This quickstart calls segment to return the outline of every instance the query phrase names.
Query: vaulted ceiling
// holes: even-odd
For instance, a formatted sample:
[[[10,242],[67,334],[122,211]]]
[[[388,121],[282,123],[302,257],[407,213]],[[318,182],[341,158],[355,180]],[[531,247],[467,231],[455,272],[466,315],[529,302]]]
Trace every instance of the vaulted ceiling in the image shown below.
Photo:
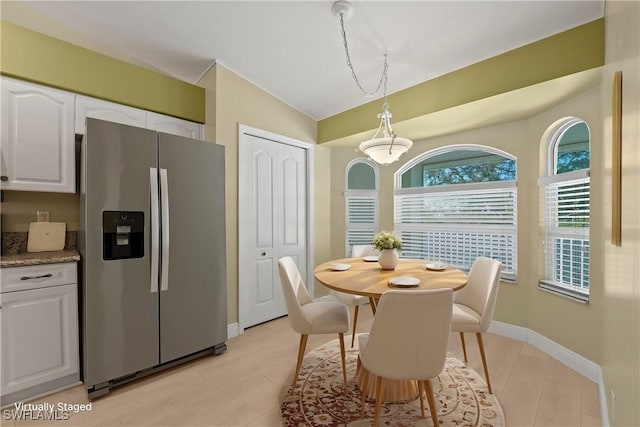
[[[2,1],[3,20],[139,65],[194,83],[215,63],[221,64],[314,119],[320,120],[372,101],[358,90],[347,65],[338,18],[331,14],[331,1]],[[352,63],[365,89],[372,91],[380,78],[384,52],[389,56],[389,93],[395,92],[602,17],[604,13],[604,1],[353,1],[353,17],[345,21]]]

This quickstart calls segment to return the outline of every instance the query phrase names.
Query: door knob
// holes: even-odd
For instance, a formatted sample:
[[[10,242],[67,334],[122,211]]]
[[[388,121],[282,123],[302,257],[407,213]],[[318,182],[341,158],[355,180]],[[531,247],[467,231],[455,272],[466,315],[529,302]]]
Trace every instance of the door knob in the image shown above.
[[[2,175],[0,178],[1,181],[8,181],[8,176]]]

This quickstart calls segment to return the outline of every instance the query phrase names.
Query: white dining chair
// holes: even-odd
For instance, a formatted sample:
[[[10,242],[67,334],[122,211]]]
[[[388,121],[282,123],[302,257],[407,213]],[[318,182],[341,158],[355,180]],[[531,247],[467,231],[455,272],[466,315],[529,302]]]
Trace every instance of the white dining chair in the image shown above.
[[[431,380],[441,373],[445,365],[452,310],[453,292],[450,288],[432,290],[390,290],[383,293],[378,305],[370,333],[359,335],[360,362],[370,373],[377,376],[375,388],[375,408],[374,427],[378,424],[385,380],[418,380],[422,417],[425,418],[423,395],[425,388],[433,425],[439,426]],[[361,404],[361,417],[364,416],[366,393],[369,375],[365,375]]]
[[[459,332],[465,361],[468,362],[464,337],[465,332],[475,332],[479,348],[489,393],[492,392],[487,363],[481,334],[487,331],[493,316],[499,287],[499,279],[502,266],[499,261],[485,257],[479,257],[474,262],[469,272],[467,285],[454,293],[454,301],[452,312],[451,331]]]
[[[293,330],[301,334],[296,368],[291,389],[295,387],[304,356],[308,335],[313,334],[321,334],[338,333],[341,353],[344,385],[347,386],[344,338],[344,333],[349,331],[349,310],[345,304],[335,301],[320,301],[314,302],[307,290],[304,282],[295,263],[291,257],[283,257],[278,260],[279,272],[290,324]]]
[[[349,306],[354,306],[351,347],[353,348],[355,340],[357,323],[359,311],[359,307],[369,303],[369,298],[365,296],[349,294],[332,290],[331,293],[334,296],[340,301]],[[375,251],[373,247],[369,245],[353,245],[352,250],[351,257],[356,258],[374,255]]]

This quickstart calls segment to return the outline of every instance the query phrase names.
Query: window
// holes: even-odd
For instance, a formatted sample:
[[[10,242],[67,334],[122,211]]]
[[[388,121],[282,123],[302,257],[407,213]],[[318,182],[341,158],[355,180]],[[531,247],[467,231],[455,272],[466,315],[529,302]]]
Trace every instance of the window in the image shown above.
[[[517,209],[516,158],[495,148],[475,145],[456,145],[433,150],[412,161],[396,172],[396,186],[394,194],[394,230],[400,234],[403,241],[402,257],[442,261],[467,271],[478,256],[486,256],[499,260],[503,265],[502,279],[516,280],[516,215]]]
[[[345,252],[347,256],[351,256],[351,246],[356,245],[366,245],[371,244],[375,235],[378,231],[378,172],[377,165],[368,159],[360,158],[354,160],[347,165],[345,182],[347,189],[345,193],[346,227]]]
[[[550,137],[547,143],[546,176],[539,179],[543,200],[543,206],[541,218],[541,225],[544,259],[544,275],[539,285],[541,288],[565,295],[584,302],[589,301],[589,282],[590,248],[589,240],[590,218],[590,180],[589,176],[590,156],[590,133],[586,122],[576,118],[568,118],[557,122],[550,129]]]

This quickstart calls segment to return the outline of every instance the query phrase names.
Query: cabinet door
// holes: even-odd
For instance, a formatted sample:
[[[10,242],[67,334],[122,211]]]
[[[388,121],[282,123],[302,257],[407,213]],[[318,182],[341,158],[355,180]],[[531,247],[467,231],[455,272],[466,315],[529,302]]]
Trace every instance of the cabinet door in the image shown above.
[[[75,192],[74,111],[75,94],[6,78],[2,78],[1,103],[1,173],[2,177],[1,188],[7,190],[47,191],[52,192]]]
[[[88,117],[144,128],[145,126],[145,111],[131,107],[111,102],[79,95],[76,97],[76,127],[75,132],[81,134],[85,134],[86,118]]]
[[[78,329],[77,306],[77,288],[75,284],[0,294],[1,338],[2,349],[1,372],[1,388],[4,395],[79,372],[78,361]]]
[[[146,112],[146,128],[169,134],[187,137],[194,139],[202,139],[203,137],[201,129],[202,125],[198,123],[164,115],[152,112]]]

